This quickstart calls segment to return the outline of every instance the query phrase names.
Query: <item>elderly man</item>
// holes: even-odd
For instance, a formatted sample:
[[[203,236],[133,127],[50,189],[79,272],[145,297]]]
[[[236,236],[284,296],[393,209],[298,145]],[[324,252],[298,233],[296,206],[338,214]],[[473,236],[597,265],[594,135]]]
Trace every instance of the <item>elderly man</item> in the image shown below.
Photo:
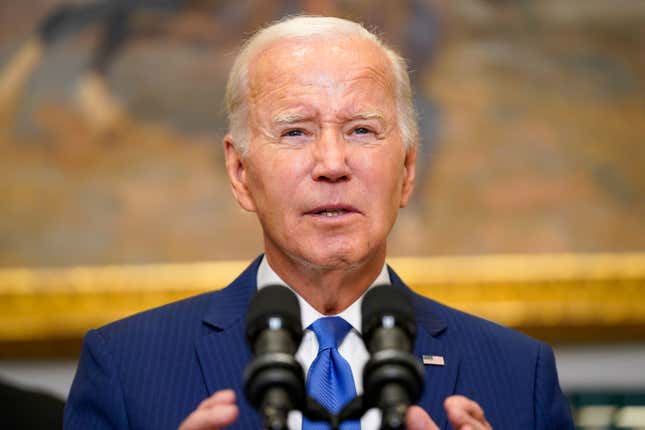
[[[369,355],[360,339],[360,304],[365,291],[377,282],[402,286],[402,281],[385,264],[387,238],[400,208],[407,204],[414,184],[417,134],[405,62],[374,35],[356,23],[334,18],[297,17],[269,26],[250,39],[237,58],[227,87],[231,130],[224,140],[226,165],[234,196],[243,209],[256,213],[263,229],[265,253],[227,288],[140,314],[88,333],[66,411],[66,429],[174,429],[260,428],[259,418],[241,394],[242,370],[251,357],[244,339],[244,313],[255,290],[276,283],[288,286],[298,295],[306,334],[296,356],[311,376],[321,364],[327,326],[340,335],[331,342],[332,360],[352,374],[341,384],[353,394],[362,392],[361,370]],[[545,345],[507,329],[451,309],[408,291],[415,308],[419,330],[414,353],[442,357],[426,367],[425,391],[418,405],[408,408],[406,422],[408,429],[514,429],[573,429],[565,398],[560,391],[551,350]],[[380,418],[377,411],[368,412],[359,422],[346,423],[342,429],[377,429]],[[289,426],[293,429],[325,428],[292,413]],[[322,395],[338,399],[349,394],[332,390]],[[307,389],[314,391],[322,389],[313,382]]]

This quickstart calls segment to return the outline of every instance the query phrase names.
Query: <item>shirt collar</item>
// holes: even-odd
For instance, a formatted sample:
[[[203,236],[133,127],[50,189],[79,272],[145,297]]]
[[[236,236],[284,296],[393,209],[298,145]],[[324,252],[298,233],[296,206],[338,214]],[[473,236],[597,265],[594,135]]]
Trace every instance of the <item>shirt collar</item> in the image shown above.
[[[258,290],[269,285],[283,285],[292,290],[296,295],[300,304],[302,327],[306,329],[311,324],[318,319],[327,316],[320,313],[286,283],[280,277],[270,266],[264,255],[257,272],[257,282]],[[365,292],[347,308],[340,313],[336,315],[341,317],[351,324],[354,329],[359,333],[361,332],[361,322],[362,318],[361,305]],[[378,285],[386,284],[390,286],[391,282],[385,262],[377,278],[372,283],[368,289]]]

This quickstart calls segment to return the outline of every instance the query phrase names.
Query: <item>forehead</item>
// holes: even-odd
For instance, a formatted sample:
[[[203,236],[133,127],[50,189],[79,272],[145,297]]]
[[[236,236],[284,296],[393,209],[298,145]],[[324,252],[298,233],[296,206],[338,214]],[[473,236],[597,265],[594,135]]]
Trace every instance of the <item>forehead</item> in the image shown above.
[[[277,97],[295,87],[305,90],[346,90],[358,86],[369,86],[378,93],[394,97],[393,78],[390,61],[383,51],[375,42],[362,38],[355,37],[321,38],[314,38],[304,39],[288,39],[275,42],[259,52],[250,63],[248,77],[249,99],[253,102],[268,97]],[[372,94],[361,94],[364,97],[376,95]]]

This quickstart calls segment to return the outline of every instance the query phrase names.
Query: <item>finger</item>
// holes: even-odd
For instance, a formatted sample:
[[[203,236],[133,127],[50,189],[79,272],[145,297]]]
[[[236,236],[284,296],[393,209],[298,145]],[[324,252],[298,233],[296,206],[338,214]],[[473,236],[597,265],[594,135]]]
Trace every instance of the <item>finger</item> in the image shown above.
[[[462,411],[476,419],[484,419],[484,412],[482,408],[475,402],[462,395],[455,395],[448,397],[444,403],[444,409],[449,410]]]
[[[449,421],[455,429],[464,430],[471,428],[474,430],[491,430],[492,428],[486,419],[482,408],[475,402],[461,395],[449,396],[444,403],[444,407],[446,411]]]
[[[234,404],[219,404],[209,408],[199,408],[189,415],[181,425],[179,430],[216,430],[222,427],[232,424],[237,418],[239,414],[239,408]]]
[[[483,422],[477,421],[473,418],[469,418],[467,423],[464,423],[460,425],[451,422],[451,427],[455,430],[488,430],[491,428],[486,426]]]
[[[477,419],[469,415],[464,414],[457,416],[448,414],[448,419],[452,427],[456,430],[492,430],[492,428],[488,422],[484,419]]]
[[[436,425],[430,417],[425,410],[418,406],[414,405],[409,407],[406,413],[406,426],[408,430],[439,430]]]
[[[216,392],[211,396],[200,403],[199,408],[209,408],[215,405],[220,404],[234,404],[236,399],[235,391],[231,389],[227,389],[225,390],[221,390]]]

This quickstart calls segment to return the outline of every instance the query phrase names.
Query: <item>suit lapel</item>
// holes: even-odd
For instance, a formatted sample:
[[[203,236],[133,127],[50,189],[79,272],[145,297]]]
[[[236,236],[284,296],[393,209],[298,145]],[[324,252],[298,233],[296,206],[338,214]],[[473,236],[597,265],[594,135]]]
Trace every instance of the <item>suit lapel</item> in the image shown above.
[[[251,352],[246,342],[245,331],[245,317],[248,305],[257,288],[257,270],[262,257],[258,257],[235,281],[226,288],[214,294],[212,304],[203,319],[205,335],[198,340],[195,346],[202,372],[209,395],[221,389],[232,387],[236,392],[240,413],[238,421],[231,428],[247,429],[261,427],[259,415],[248,403],[244,397],[241,376],[245,367],[251,358]],[[421,360],[423,355],[433,355],[442,356],[445,362],[444,366],[425,365],[425,389],[418,404],[427,410],[440,429],[447,429],[448,425],[443,406],[444,399],[454,393],[459,369],[459,356],[455,347],[446,340],[447,325],[432,308],[432,302],[411,291],[390,268],[390,278],[393,285],[404,287],[409,293],[415,308],[418,330],[413,353]]]
[[[216,292],[213,296],[212,304],[203,318],[204,335],[195,344],[198,359],[207,389],[209,395],[221,389],[230,388],[235,389],[240,413],[239,419],[232,428],[260,428],[259,417],[253,408],[249,405],[244,396],[241,376],[246,365],[251,360],[251,352],[246,342],[245,329],[245,317],[248,305],[257,288],[256,283],[257,270],[261,257],[253,262],[236,280],[224,289]]]
[[[404,287],[409,293],[414,307],[417,324],[417,335],[413,351],[417,358],[422,361],[422,355],[432,355],[444,357],[444,365],[425,365],[425,383],[424,390],[418,404],[427,411],[440,429],[448,429],[447,417],[443,408],[444,400],[455,392],[460,362],[460,357],[455,347],[449,342],[447,334],[448,327],[445,321],[440,318],[434,307],[433,302],[415,293],[405,285],[394,271],[390,269],[390,278],[393,285]]]

